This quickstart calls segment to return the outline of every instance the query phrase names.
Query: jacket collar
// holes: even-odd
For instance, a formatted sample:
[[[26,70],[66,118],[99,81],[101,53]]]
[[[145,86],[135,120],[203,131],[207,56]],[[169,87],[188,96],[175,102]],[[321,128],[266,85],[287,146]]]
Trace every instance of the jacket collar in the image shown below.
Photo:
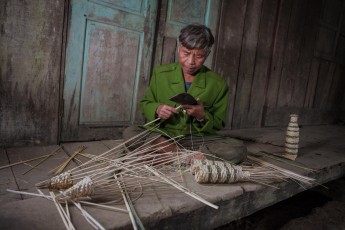
[[[185,88],[181,65],[177,62],[175,65],[175,71],[172,71],[172,74],[169,80],[176,92],[177,93],[179,93],[184,92]],[[197,74],[192,84],[193,89],[195,87],[202,89],[206,88],[206,74],[207,68],[204,66],[202,66],[202,67]]]

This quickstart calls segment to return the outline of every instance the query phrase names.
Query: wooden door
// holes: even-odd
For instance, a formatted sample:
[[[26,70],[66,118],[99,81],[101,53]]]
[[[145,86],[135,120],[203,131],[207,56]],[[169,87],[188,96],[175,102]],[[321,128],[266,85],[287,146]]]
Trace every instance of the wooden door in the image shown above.
[[[63,141],[93,140],[114,137],[118,138],[122,127],[138,122],[142,119],[138,114],[138,100],[142,95],[146,88],[145,82],[150,74],[150,70],[157,9],[157,0],[71,0],[67,44],[63,95],[64,99],[61,139]]]
[[[182,28],[189,24],[196,23],[203,24],[209,27],[216,38],[219,9],[221,1],[217,0],[162,0],[159,24],[157,43],[157,49],[155,53],[155,58],[154,65],[166,64],[176,61],[177,42],[177,38]],[[213,57],[214,46],[211,53],[211,54],[206,61],[205,65],[211,68]]]

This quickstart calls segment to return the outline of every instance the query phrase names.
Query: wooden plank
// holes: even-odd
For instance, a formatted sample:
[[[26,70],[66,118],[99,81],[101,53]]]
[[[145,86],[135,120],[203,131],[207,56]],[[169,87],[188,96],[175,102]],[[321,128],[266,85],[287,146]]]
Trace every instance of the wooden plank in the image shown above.
[[[163,47],[164,40],[166,27],[166,23],[165,22],[167,18],[168,2],[168,0],[161,0],[158,7],[158,11],[159,11],[157,19],[157,31],[156,36],[155,47],[156,47],[154,55],[153,66],[158,66],[162,64],[162,56],[163,56],[161,47]],[[149,84],[150,76],[146,76],[145,82],[147,85]]]
[[[341,105],[342,100],[345,94],[345,73],[344,66],[340,65],[341,64],[336,64],[334,76],[332,82],[330,89],[328,100],[328,104],[329,108],[339,108],[339,105]]]
[[[162,64],[167,64],[172,63],[176,61],[177,46],[177,42],[176,38],[164,37],[163,48],[164,51],[162,57]]]
[[[305,99],[304,103],[304,107],[307,108],[311,108],[313,107],[316,89],[318,76],[319,75],[320,59],[315,57],[314,57],[312,61],[311,67],[308,79],[308,83],[307,86]]]
[[[293,1],[281,1],[280,10],[277,20],[277,29],[275,32],[275,37],[273,47],[272,63],[271,65],[270,74],[268,75],[269,79],[267,90],[266,99],[266,106],[271,107],[277,106],[276,105],[278,98],[279,87],[280,83],[283,64],[287,37],[289,26],[291,12],[292,6]]]
[[[286,45],[285,55],[280,84],[277,104],[279,107],[286,106],[290,105],[291,101],[293,88],[296,78],[296,74],[298,63],[298,59],[301,53],[302,37],[304,27],[305,19],[305,13],[307,10],[307,1],[302,1],[294,0],[292,10],[290,22],[288,35]]]
[[[319,22],[319,15],[321,10],[322,4],[322,0],[309,0],[307,8],[304,25],[303,32],[300,36],[302,37],[301,47],[297,65],[296,76],[293,84],[292,91],[290,106],[303,107],[305,99],[306,94],[305,90],[308,84],[308,78],[313,57],[313,53],[316,40],[317,34],[319,27],[318,20]]]
[[[58,95],[59,89],[62,37],[64,13],[64,6],[66,1],[62,0],[54,1],[43,1],[39,3],[30,1],[23,6],[22,2],[14,1],[0,1],[1,15],[0,25],[1,29],[0,44],[5,44],[0,46],[1,74],[0,90],[1,94],[0,101],[1,106],[0,127],[0,145],[16,145],[46,143],[56,143],[58,135],[58,109],[59,99]]]
[[[266,107],[266,114],[264,122],[264,126],[286,126],[289,120],[290,114],[294,113],[299,115],[298,124],[301,125],[313,125],[332,124],[336,121],[339,114],[339,110],[334,108],[330,109],[309,108],[295,107],[283,106],[285,107]]]
[[[241,52],[241,57],[239,65],[239,70],[237,82],[237,86],[234,107],[233,124],[233,128],[242,128],[246,126],[247,120],[247,114],[249,109],[250,103],[250,95],[252,86],[255,64],[255,58],[257,49],[257,45],[259,33],[260,17],[261,16],[262,0],[257,1],[249,0],[247,4],[246,15],[244,27],[243,38]]]
[[[253,82],[251,88],[250,103],[246,126],[249,127],[260,127],[262,122],[263,110],[265,102],[266,89],[268,82],[268,77],[272,55],[273,35],[276,21],[277,11],[279,8],[279,3],[275,0],[264,0],[261,13],[260,28],[256,56],[255,68]]]
[[[154,37],[157,11],[157,1],[145,0],[140,5],[132,1],[127,3],[119,2],[104,3],[93,1],[71,1],[71,22],[68,35],[68,41],[66,49],[66,56],[64,98],[65,103],[61,140],[66,141],[96,140],[111,138],[109,131],[116,133],[120,132],[123,126],[143,121],[142,113],[138,105],[145,88],[145,81],[151,73]]]
[[[226,124],[226,128],[231,129],[234,111],[235,96],[237,91],[238,67],[240,64],[240,59],[242,44],[243,29],[247,4],[247,1],[237,0],[232,1],[222,1],[220,21],[218,38],[217,43],[218,43],[215,57],[214,62],[214,67],[215,71],[226,79],[228,83],[229,87],[229,100],[228,109],[229,107],[228,118]],[[229,56],[229,51],[231,53]]]
[[[320,69],[316,90],[315,98],[313,106],[313,108],[329,108],[328,99],[331,88],[332,82],[334,75],[336,64],[328,61],[322,61],[320,65]]]

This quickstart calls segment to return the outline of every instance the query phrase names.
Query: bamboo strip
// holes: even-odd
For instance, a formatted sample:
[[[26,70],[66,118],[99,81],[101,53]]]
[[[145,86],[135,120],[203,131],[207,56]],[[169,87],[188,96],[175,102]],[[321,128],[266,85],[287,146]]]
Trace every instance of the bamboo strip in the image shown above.
[[[44,158],[50,155],[48,154],[46,155],[45,155],[38,157],[27,160],[22,161],[18,162],[3,166],[0,167],[0,170],[3,169],[14,166],[21,164],[22,164],[36,160]]]
[[[6,189],[6,191],[17,194],[23,195],[27,195],[41,197],[48,198],[51,196],[47,196],[43,194],[31,193],[32,192],[17,191],[9,189]]]
[[[149,125],[155,122],[160,120],[161,118],[159,118],[159,117],[143,125],[144,127]],[[180,109],[182,106],[180,105],[176,107],[176,110]]]
[[[124,201],[129,214],[130,219],[132,223],[133,229],[136,230],[138,229],[136,223],[136,222],[133,215],[132,210],[131,210],[126,197],[122,188],[121,189],[121,185],[116,174],[117,173],[114,173],[114,177],[117,181],[117,183],[119,187]]]
[[[51,156],[53,156],[56,152],[62,148],[62,146],[59,146],[58,148],[53,151],[48,155],[31,168],[22,174],[23,175],[24,175],[32,170],[42,163],[46,160]]]
[[[55,205],[61,217],[66,228],[66,229],[71,230],[75,230],[75,229],[69,218],[67,216],[67,214],[66,214],[61,206],[56,200],[55,194],[52,192],[50,192],[50,194]]]
[[[103,205],[90,202],[82,201],[78,202],[86,205],[88,205],[98,207],[114,211],[118,211],[126,213],[128,213],[128,211],[124,209],[110,206],[106,205]]]
[[[216,209],[220,208],[218,206],[211,203],[202,198],[196,194],[192,192],[188,191],[188,189],[180,185],[164,176],[156,170],[153,169],[153,168],[146,165],[144,166],[151,172],[158,177],[162,179],[173,186],[174,187],[192,197],[213,208]]]
[[[84,209],[82,208],[80,204],[73,201],[72,202],[82,213],[86,219],[91,225],[97,229],[104,230],[106,229],[95,219]]]
[[[256,158],[251,156],[247,156],[249,160],[251,160],[265,166],[269,167],[278,171],[291,179],[292,178],[301,182],[303,182],[307,184],[311,184],[315,179],[305,176],[298,174],[286,169],[280,167],[273,164],[267,162],[261,159]]]
[[[79,146],[75,152],[64,162],[56,168],[53,171],[55,175],[60,174],[67,166],[72,159],[74,159],[75,156],[87,148],[84,146]]]
[[[126,188],[126,186],[123,182],[123,189],[127,200],[133,214],[135,218],[136,222],[139,226],[139,227],[141,230],[145,230],[145,228],[142,223],[137,213],[136,212],[136,211],[129,195]]]

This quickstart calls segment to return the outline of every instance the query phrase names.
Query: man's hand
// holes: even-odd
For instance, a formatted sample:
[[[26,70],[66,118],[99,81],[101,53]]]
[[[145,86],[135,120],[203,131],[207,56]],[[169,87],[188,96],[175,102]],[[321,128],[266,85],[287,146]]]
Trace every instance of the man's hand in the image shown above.
[[[182,105],[182,108],[187,111],[186,112],[187,114],[194,117],[198,120],[203,120],[205,118],[205,114],[204,107],[202,102],[198,97],[197,99],[197,105]]]
[[[177,114],[179,112],[175,109],[177,108],[175,108],[164,104],[159,106],[158,107],[156,111],[157,116],[162,119],[166,119],[170,118],[173,114]]]

